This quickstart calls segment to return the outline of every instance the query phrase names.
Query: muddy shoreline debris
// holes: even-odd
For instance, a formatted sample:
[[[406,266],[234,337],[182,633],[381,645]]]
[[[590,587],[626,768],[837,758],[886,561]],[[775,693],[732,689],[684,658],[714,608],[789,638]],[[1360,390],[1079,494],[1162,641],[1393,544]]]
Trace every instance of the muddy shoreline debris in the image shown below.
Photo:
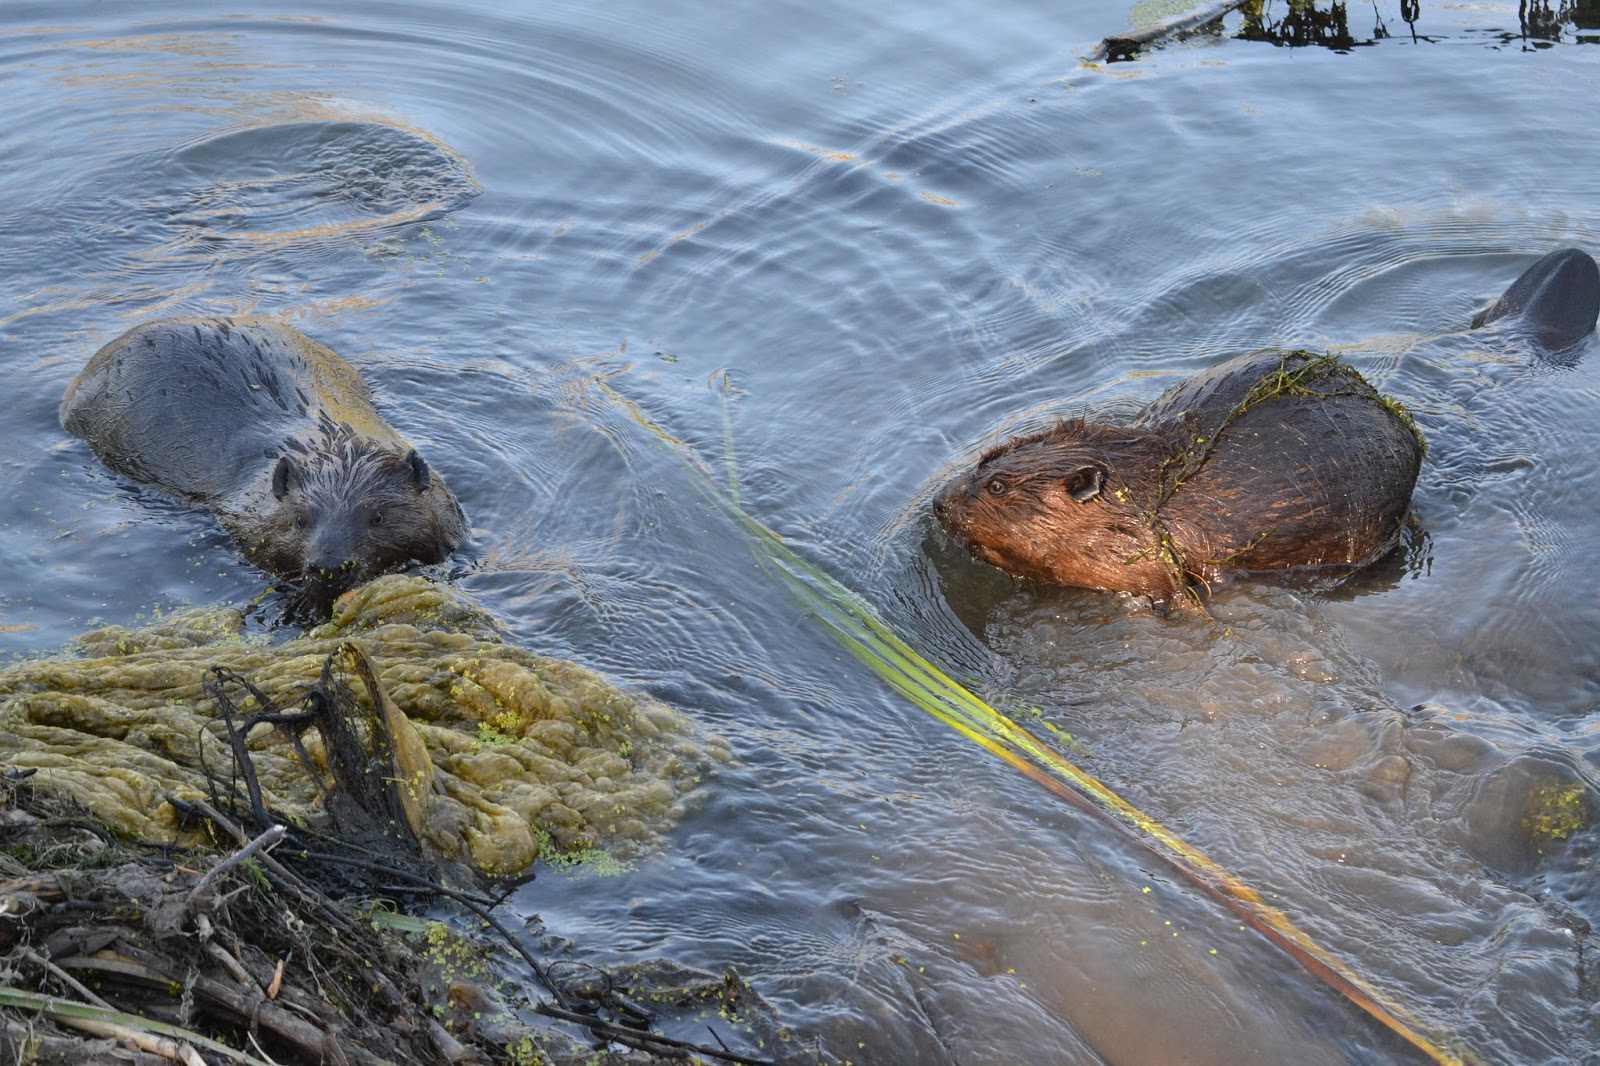
[[[703,772],[728,755],[674,710],[618,690],[588,670],[515,649],[487,616],[453,593],[415,578],[389,577],[351,595],[328,626],[272,647],[247,641],[226,612],[185,612],[142,630],[101,630],[80,640],[78,654],[0,669],[0,1064],[392,1064],[819,1063],[827,1057],[800,1042],[738,973],[710,974],[654,958],[624,966],[597,966],[504,904],[537,853],[638,854],[678,817]]]

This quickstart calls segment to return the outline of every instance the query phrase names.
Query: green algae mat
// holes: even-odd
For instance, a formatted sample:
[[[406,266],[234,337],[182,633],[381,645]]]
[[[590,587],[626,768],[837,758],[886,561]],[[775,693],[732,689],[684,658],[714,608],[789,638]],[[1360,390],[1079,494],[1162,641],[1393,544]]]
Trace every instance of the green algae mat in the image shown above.
[[[457,592],[417,577],[392,575],[341,598],[330,622],[285,643],[269,644],[246,638],[242,612],[208,607],[173,614],[140,629],[113,627],[84,634],[69,655],[17,663],[0,672],[0,766],[35,771],[34,787],[75,800],[115,831],[138,839],[192,846],[205,842],[199,831],[183,828],[169,797],[191,799],[207,795],[207,773],[225,772],[232,758],[227,733],[205,681],[219,669],[246,679],[274,705],[292,706],[317,683],[329,658],[353,643],[370,665],[390,714],[398,753],[416,753],[403,769],[417,837],[441,854],[491,873],[514,873],[545,855],[597,850],[618,856],[638,851],[675,823],[704,772],[730,757],[726,741],[700,735],[684,714],[648,697],[623,691],[593,671],[567,661],[536,655],[509,642],[492,618]],[[294,819],[316,820],[322,789],[284,730],[257,728],[247,743],[266,805]],[[325,767],[327,752],[314,730],[303,739],[313,767]]]

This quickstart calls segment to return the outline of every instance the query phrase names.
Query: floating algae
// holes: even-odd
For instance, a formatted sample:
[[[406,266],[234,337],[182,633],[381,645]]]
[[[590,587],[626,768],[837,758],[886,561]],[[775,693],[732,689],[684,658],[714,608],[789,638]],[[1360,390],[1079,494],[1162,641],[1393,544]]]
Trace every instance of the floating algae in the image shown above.
[[[434,765],[420,836],[438,850],[491,872],[513,872],[533,862],[544,839],[562,853],[595,847],[626,855],[672,825],[704,769],[729,757],[725,741],[696,737],[687,718],[655,700],[622,692],[597,674],[570,662],[538,656],[508,642],[491,618],[452,591],[420,578],[391,574],[342,598],[331,621],[292,641],[269,648],[244,641],[242,614],[210,608],[175,614],[145,629],[107,628],[80,637],[78,656],[20,663],[0,672],[0,764],[37,771],[35,786],[71,797],[118,832],[149,840],[199,843],[165,798],[205,796],[207,774],[228,767],[231,756],[215,703],[202,686],[213,667],[246,678],[272,703],[289,708],[320,679],[323,664],[349,641],[360,647],[387,699],[407,718]],[[257,729],[247,743],[267,805],[293,817],[315,817],[319,786],[298,760],[287,733]],[[305,742],[315,764],[326,756],[314,733]]]
[[[1521,815],[1521,825],[1531,841],[1540,847],[1559,841],[1565,841],[1573,834],[1586,828],[1593,820],[1586,786],[1582,782],[1574,783],[1551,781],[1535,785],[1528,793]]]

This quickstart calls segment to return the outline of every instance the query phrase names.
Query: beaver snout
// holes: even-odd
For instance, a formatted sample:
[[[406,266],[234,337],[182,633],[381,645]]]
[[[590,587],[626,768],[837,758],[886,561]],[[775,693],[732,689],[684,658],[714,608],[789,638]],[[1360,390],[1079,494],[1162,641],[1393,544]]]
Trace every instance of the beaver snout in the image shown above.
[[[942,487],[935,495],[932,502],[932,510],[941,527],[947,535],[964,544],[970,541],[970,526],[966,509],[964,505],[965,487],[961,478]]]
[[[301,590],[307,603],[320,615],[325,617],[331,610],[333,603],[343,594],[376,576],[370,569],[354,561],[335,562],[329,561],[330,565],[314,564],[302,570],[296,583]]]
[[[302,569],[308,575],[332,581],[342,575],[350,575],[361,566],[362,551],[347,527],[351,523],[346,515],[337,515],[333,519],[322,522],[305,548],[302,558]]]
[[[340,592],[366,580],[365,567],[353,560],[338,561],[327,561],[314,564],[304,571],[307,581],[330,586],[341,586]]]

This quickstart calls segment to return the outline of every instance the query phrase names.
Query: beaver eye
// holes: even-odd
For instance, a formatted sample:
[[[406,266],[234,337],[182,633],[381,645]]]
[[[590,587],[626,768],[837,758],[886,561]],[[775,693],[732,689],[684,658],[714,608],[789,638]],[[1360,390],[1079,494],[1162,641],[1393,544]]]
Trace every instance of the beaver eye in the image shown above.
[[[375,512],[371,517],[370,521],[372,525],[377,526],[382,524],[384,517],[383,512]]]
[[[995,477],[990,479],[985,486],[986,490],[990,495],[997,496],[1003,496],[1008,492],[1010,487],[1008,482],[1004,479],[999,477]]]
[[[304,530],[307,525],[307,519],[302,515],[298,515],[294,520],[294,525],[297,530]]]

